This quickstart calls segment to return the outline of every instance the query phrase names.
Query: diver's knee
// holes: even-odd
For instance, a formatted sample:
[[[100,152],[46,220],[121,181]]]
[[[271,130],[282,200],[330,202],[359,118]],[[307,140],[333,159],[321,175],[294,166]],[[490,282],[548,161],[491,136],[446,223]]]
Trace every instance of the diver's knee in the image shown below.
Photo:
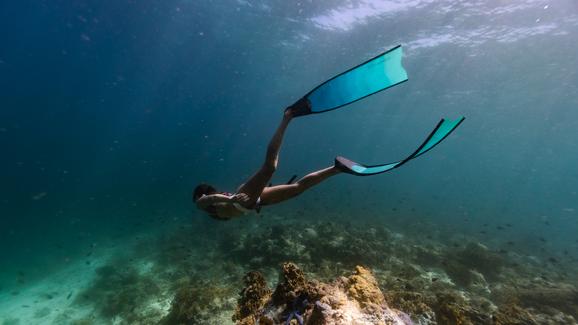
[[[293,190],[294,196],[300,195],[301,194],[306,191],[309,187],[306,183],[302,181],[299,181],[291,185],[293,186]]]

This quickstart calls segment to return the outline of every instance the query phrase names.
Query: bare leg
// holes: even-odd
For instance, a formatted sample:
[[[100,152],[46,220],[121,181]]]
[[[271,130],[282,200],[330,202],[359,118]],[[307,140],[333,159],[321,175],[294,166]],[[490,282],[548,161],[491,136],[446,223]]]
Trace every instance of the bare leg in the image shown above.
[[[249,209],[254,206],[264,189],[270,181],[277,167],[280,148],[282,143],[283,137],[288,125],[292,118],[291,113],[290,112],[286,112],[281,122],[271,140],[268,146],[264,164],[262,166],[256,174],[251,177],[248,181],[241,185],[237,191],[239,193],[246,193],[251,199],[248,205]]]
[[[294,184],[281,185],[270,187],[266,187],[261,194],[261,205],[269,205],[278,203],[297,196],[304,192],[308,189],[320,183],[330,177],[336,175],[341,172],[338,168],[333,166],[308,174]]]

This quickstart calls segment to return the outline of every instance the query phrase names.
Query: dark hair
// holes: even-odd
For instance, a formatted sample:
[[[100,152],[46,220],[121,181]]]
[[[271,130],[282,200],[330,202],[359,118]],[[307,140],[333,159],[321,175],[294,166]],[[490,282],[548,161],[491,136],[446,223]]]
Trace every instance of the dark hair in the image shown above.
[[[212,186],[204,183],[201,183],[194,189],[193,194],[193,202],[195,202],[201,197],[204,195],[208,195],[212,194],[217,193],[216,189]]]

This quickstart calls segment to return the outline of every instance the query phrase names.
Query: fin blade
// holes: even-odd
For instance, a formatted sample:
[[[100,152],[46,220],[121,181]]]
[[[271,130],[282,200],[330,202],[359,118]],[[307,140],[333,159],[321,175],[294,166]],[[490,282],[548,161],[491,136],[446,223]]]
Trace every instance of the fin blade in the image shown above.
[[[408,80],[407,72],[401,64],[402,56],[402,47],[399,45],[363,63],[328,80],[314,89],[305,96],[309,101],[311,113],[319,113],[335,109],[349,104],[401,83]]]
[[[383,173],[399,167],[411,160],[422,155],[436,146],[449,136],[465,119],[465,117],[461,117],[454,120],[450,120],[442,119],[421,145],[410,155],[406,158],[398,162],[369,166],[349,160],[349,159],[339,156],[335,158],[335,164],[341,171],[358,176],[368,176]]]
[[[335,158],[335,165],[343,172],[358,176],[368,176],[383,173],[392,169],[396,167],[400,162],[379,165],[373,166],[367,166],[350,160],[344,157],[339,156]]]

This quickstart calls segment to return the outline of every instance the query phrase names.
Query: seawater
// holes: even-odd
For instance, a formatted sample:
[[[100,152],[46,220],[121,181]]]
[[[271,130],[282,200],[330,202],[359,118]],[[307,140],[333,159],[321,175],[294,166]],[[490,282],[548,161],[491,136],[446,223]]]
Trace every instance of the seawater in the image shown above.
[[[115,313],[104,315],[80,297],[109,257],[126,254],[124,261],[134,261],[141,271],[151,267],[128,248],[143,241],[149,251],[168,248],[158,244],[158,236],[169,238],[186,228],[183,244],[200,260],[217,261],[206,256],[231,236],[259,233],[259,229],[281,224],[297,234],[319,221],[350,225],[381,225],[405,235],[459,238],[458,242],[477,241],[495,251],[511,251],[543,262],[546,269],[576,270],[578,255],[578,141],[578,9],[573,1],[484,1],[456,3],[449,1],[221,1],[23,1],[0,3],[0,307],[0,319],[6,323],[62,323],[76,320],[59,318],[59,312],[82,309],[77,319],[89,318],[97,324]],[[249,216],[223,223],[210,219],[191,204],[191,191],[198,182],[209,182],[221,190],[233,191],[261,165],[269,139],[287,107],[321,82],[399,43],[404,47],[404,63],[410,81],[335,111],[293,119],[283,143],[275,184],[331,165],[338,154],[370,165],[394,161],[412,152],[441,118],[467,117],[464,123],[437,148],[397,170],[374,177],[338,175],[297,198],[277,206],[265,207],[260,217]],[[166,297],[165,313],[173,295],[162,288],[154,295]]]

